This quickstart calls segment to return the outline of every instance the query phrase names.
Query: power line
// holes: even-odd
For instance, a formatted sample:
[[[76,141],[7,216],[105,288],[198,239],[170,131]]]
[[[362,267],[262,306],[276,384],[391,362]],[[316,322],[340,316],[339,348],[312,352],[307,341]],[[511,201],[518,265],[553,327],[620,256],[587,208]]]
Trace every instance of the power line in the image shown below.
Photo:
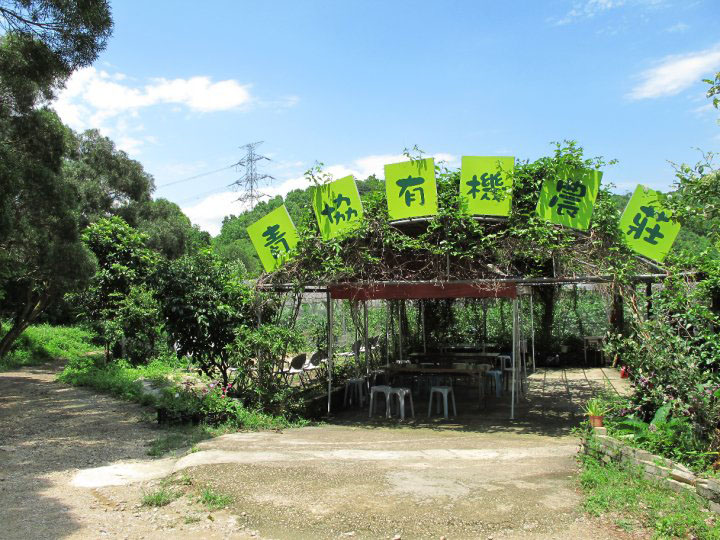
[[[195,200],[205,196],[225,190],[235,184],[228,184],[230,185],[225,185],[199,194],[179,201],[175,201],[176,204],[181,204]]]
[[[156,186],[158,188],[170,186],[181,183],[218,173],[219,172],[230,169],[238,165],[236,164],[232,164],[222,168],[207,172],[196,175],[178,180]]]

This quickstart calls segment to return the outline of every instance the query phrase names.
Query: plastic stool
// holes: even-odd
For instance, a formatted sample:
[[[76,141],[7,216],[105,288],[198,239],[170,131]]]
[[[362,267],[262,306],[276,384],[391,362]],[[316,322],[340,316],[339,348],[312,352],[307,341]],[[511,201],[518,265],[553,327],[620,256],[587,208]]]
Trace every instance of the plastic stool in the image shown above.
[[[502,371],[498,370],[490,370],[485,372],[483,376],[488,377],[490,383],[494,384],[495,388],[495,394],[497,398],[502,397],[503,387],[502,380],[503,382],[503,375]]]
[[[357,398],[357,402],[361,407],[364,405],[365,395],[365,388],[366,382],[364,378],[355,378],[353,379],[348,379],[345,384],[344,401],[344,406],[348,406],[348,401],[352,406],[354,398]]]
[[[434,394],[438,393],[438,410],[440,406],[440,394],[442,394],[444,409],[444,418],[448,419],[448,393],[451,396],[454,416],[457,416],[455,400],[453,388],[450,386],[433,386],[430,391],[430,395],[428,411],[428,417],[430,417],[432,408],[432,403]]]
[[[410,404],[410,410],[413,419],[414,417],[414,408],[411,389],[405,388],[400,387],[398,388],[391,388],[389,395],[391,405],[393,396],[397,396],[398,401],[399,405],[399,412],[401,421],[405,419],[405,397],[409,398]]]
[[[377,385],[371,387],[370,390],[369,413],[369,417],[373,417],[372,416],[374,412],[375,398],[376,393],[385,395],[386,417],[390,418],[390,408],[389,395],[392,387],[385,385]]]

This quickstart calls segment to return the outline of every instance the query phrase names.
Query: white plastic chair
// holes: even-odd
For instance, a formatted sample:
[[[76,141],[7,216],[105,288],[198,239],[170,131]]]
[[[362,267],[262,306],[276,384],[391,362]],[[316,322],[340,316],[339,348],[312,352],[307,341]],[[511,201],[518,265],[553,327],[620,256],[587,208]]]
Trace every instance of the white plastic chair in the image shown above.
[[[290,383],[294,375],[298,375],[300,380],[301,384],[304,384],[303,376],[304,374],[304,368],[306,361],[306,354],[302,353],[294,357],[291,361],[287,369],[283,369],[280,373],[285,377],[286,383]]]
[[[390,413],[392,408],[392,403],[393,397],[397,397],[398,401],[400,418],[401,421],[404,421],[405,417],[405,399],[409,397],[410,406],[410,410],[412,418],[415,418],[414,412],[414,408],[411,389],[407,388],[400,387],[391,388],[389,395],[390,405]]]
[[[378,385],[370,387],[370,391],[369,414],[369,418],[373,416],[375,405],[375,394],[383,394],[385,398],[386,411],[385,415],[388,419],[390,416],[390,403],[389,398],[391,387],[386,385]]]
[[[366,380],[363,378],[355,378],[353,379],[348,379],[345,384],[344,401],[344,406],[348,406],[348,402],[352,405],[354,400],[356,400],[356,405],[363,406],[365,401]]]
[[[431,415],[433,399],[434,395],[437,394],[438,400],[437,404],[439,413],[440,405],[440,399],[442,395],[444,410],[444,418],[448,419],[448,394],[452,398],[453,415],[457,416],[456,406],[453,388],[450,386],[431,386],[428,412],[428,417],[432,416]]]
[[[323,363],[327,362],[326,353],[323,351],[317,351],[312,354],[310,358],[303,367],[303,371],[309,375],[311,373],[321,368]]]

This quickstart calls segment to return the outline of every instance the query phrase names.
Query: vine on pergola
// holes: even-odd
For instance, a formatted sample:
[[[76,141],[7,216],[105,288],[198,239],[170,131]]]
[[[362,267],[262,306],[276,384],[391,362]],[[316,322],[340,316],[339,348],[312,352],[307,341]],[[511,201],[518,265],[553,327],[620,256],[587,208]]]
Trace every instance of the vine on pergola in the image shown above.
[[[545,277],[566,278],[609,275],[622,282],[628,276],[646,271],[644,266],[623,243],[619,226],[619,214],[607,185],[600,188],[589,231],[578,231],[553,225],[538,217],[535,210],[541,186],[546,178],[555,178],[561,167],[569,166],[599,169],[611,164],[598,157],[585,158],[581,147],[571,141],[557,145],[553,156],[518,163],[514,170],[511,214],[507,219],[479,220],[462,212],[458,193],[459,171],[436,165],[439,207],[438,214],[425,220],[396,225],[389,221],[384,191],[374,191],[363,199],[365,214],[359,228],[341,237],[330,240],[322,239],[311,207],[297,226],[300,239],[293,257],[275,272],[261,276],[260,285],[292,284],[297,286],[347,282],[491,280],[524,277]]]

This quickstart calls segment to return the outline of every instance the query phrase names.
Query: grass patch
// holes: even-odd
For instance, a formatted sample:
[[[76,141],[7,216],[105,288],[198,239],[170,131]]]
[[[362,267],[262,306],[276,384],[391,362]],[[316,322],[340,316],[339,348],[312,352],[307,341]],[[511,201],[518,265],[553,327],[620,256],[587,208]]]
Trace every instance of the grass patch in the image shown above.
[[[105,366],[103,359],[83,357],[71,360],[57,378],[63,382],[73,385],[91,387],[101,392],[108,393],[126,400],[140,403],[144,405],[154,404],[155,399],[143,390],[142,380],[149,380],[157,386],[169,385],[168,376],[182,369],[180,362],[172,357],[155,359],[147,365],[137,366],[132,366],[123,360],[114,361]]]
[[[187,524],[192,524],[197,523],[201,521],[201,518],[197,516],[186,516],[184,519],[184,523]]]
[[[181,494],[173,490],[162,488],[153,492],[145,494],[142,499],[142,505],[150,507],[160,507],[165,506],[181,496]]]
[[[6,356],[0,360],[0,371],[25,366],[37,365],[61,359],[73,360],[82,358],[99,347],[91,343],[94,336],[92,332],[79,327],[57,326],[46,324],[40,324],[29,327],[15,342]]]
[[[229,495],[220,493],[215,491],[210,488],[206,488],[199,494],[198,501],[211,510],[218,510],[230,505],[233,501],[233,497]]]
[[[608,515],[614,519],[616,525],[627,532],[639,528],[651,531],[654,538],[691,538],[720,540],[720,527],[712,513],[708,512],[703,504],[697,500],[689,493],[676,493],[644,478],[640,472],[612,463],[606,465],[591,457],[583,456],[580,483],[585,494],[584,509],[594,516]]]

